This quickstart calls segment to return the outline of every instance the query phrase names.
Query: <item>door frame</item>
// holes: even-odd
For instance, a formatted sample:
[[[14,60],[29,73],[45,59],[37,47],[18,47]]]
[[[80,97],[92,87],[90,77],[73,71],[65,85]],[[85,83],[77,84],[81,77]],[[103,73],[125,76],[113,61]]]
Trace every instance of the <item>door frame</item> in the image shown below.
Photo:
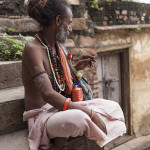
[[[125,118],[127,129],[127,133],[128,135],[132,135],[133,134],[132,125],[131,107],[130,94],[130,72],[129,65],[130,67],[129,60],[130,60],[129,57],[129,47],[127,48],[120,49],[114,50],[116,49],[103,52],[98,51],[97,54],[102,56],[104,55],[108,55],[116,53],[119,53],[120,55],[120,70],[121,86],[121,97],[122,101],[121,106],[123,110]]]

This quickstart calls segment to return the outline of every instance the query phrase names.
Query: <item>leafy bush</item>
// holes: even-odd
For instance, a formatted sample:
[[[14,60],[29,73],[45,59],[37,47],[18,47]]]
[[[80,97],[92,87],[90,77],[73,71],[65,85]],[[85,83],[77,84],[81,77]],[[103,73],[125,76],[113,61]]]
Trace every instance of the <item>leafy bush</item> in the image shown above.
[[[23,41],[15,39],[13,39],[8,36],[6,37],[4,37],[3,41],[0,41],[0,61],[6,61],[17,60],[21,60],[22,56],[22,52],[24,48],[26,43],[31,41],[35,38],[32,38],[27,41]]]
[[[13,28],[8,28],[6,31],[7,34],[10,35],[15,31]]]
[[[103,7],[99,7],[99,4],[98,4],[100,0],[93,0],[93,2],[91,6],[91,8],[93,8],[97,9],[101,11],[103,11],[104,8]],[[112,0],[102,0],[108,2],[112,2]]]

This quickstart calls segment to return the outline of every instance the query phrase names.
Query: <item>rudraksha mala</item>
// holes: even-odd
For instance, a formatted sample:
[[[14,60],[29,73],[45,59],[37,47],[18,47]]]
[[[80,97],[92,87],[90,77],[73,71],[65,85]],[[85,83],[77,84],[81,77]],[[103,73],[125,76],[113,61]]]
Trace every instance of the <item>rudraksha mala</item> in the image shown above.
[[[59,49],[57,43],[55,43],[56,54],[54,50],[51,46],[50,46],[48,42],[44,37],[41,32],[38,34],[45,45],[47,45],[47,46],[49,50],[52,63],[52,66],[56,76],[58,82],[61,86],[63,83],[63,70],[61,65],[60,56]],[[59,92],[59,89],[54,78],[53,79],[53,87],[55,91]]]

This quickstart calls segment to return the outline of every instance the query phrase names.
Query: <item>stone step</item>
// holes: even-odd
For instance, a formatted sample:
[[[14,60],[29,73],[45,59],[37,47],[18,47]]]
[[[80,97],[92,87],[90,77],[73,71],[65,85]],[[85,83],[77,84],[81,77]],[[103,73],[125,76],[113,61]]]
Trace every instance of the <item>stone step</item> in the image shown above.
[[[27,129],[23,129],[23,130],[13,132],[8,134],[2,135],[0,137],[0,150],[29,150],[28,141],[27,139],[28,133]],[[150,135],[145,135],[147,136],[143,136],[136,138],[132,139],[129,141],[117,147],[112,149],[113,150],[149,150],[150,148]],[[80,137],[72,138],[69,139],[68,148],[67,150],[103,150],[93,141],[89,140],[84,136]],[[48,149],[50,150],[57,150],[54,148],[55,147]],[[106,149],[108,150],[110,150],[111,149]],[[105,149],[107,148],[103,148]]]
[[[25,130],[22,130],[15,132],[3,135],[0,136],[0,150],[29,150],[27,138],[28,133],[27,129],[23,129]]]
[[[20,86],[22,85],[21,72],[22,66],[21,61],[9,61],[5,62],[0,62],[0,89],[4,89],[7,88]]]
[[[0,150],[29,150],[28,141],[27,139],[28,133],[27,129],[22,130],[18,131],[3,135],[0,136]],[[80,137],[72,138],[70,138],[68,143],[68,147],[67,150],[102,150],[96,143],[95,141],[89,140],[84,136]],[[48,150],[58,150],[54,147],[53,147]]]
[[[142,136],[132,139],[125,143],[123,143],[123,144],[112,149],[113,150],[150,150],[150,134],[144,136]]]
[[[21,85],[20,87],[9,88],[0,90],[0,134],[11,132],[16,130],[26,128],[26,126],[27,126],[25,122],[23,122],[23,113],[25,109],[24,108],[24,100],[23,102],[24,94],[24,89]]]

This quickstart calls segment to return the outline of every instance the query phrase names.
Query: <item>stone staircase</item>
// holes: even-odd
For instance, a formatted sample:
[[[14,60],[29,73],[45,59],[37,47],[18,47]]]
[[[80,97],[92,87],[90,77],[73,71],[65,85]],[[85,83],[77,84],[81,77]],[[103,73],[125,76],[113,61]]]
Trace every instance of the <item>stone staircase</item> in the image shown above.
[[[24,150],[28,150],[27,135],[27,125],[25,121],[24,123],[22,117],[24,110],[24,100],[23,102],[24,94],[24,89],[22,85],[21,76],[21,62],[19,61],[17,62],[0,62],[0,150],[20,150],[18,149]]]
[[[21,78],[21,62],[19,61],[17,62],[0,62],[0,150],[29,150],[27,136],[28,135],[27,124],[25,121],[24,123],[22,117],[24,110],[24,89],[22,85]],[[81,136],[83,137],[71,138],[69,139],[68,150],[101,150],[101,148],[97,145],[95,141],[88,140],[85,136]],[[50,150],[56,150],[55,148],[51,148]]]
[[[26,127],[26,123],[23,123],[22,119],[22,115],[24,110],[24,104],[23,100],[24,94],[24,90],[22,85],[20,73],[21,71],[21,62],[1,62],[0,65],[0,121],[1,119],[0,128],[0,134],[11,132],[16,131],[14,130],[22,129]]]

